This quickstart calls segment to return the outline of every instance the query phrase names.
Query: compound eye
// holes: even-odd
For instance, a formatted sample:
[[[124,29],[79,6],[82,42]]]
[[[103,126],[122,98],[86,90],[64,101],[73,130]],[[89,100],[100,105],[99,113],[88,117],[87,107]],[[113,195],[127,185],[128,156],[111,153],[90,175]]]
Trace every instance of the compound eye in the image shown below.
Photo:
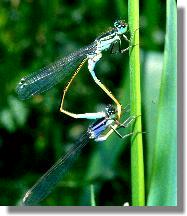
[[[110,104],[108,105],[107,105],[105,109],[106,109],[106,112],[108,116],[110,116],[116,113],[116,111],[114,107]]]
[[[114,22],[114,27],[119,28],[120,24],[119,25],[119,21],[115,21],[117,22]]]

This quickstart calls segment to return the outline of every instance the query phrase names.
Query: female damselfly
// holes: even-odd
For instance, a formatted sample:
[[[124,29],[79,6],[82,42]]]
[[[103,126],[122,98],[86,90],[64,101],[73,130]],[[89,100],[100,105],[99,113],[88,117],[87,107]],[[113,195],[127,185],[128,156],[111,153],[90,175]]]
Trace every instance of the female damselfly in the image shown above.
[[[117,20],[119,21],[114,22],[114,27],[109,30],[95,39],[93,43],[78,50],[72,53],[66,57],[62,58],[38,71],[26,77],[22,78],[16,89],[18,96],[22,99],[27,99],[34,95],[41,93],[49,89],[62,80],[68,75],[75,71],[75,72],[70,81],[64,90],[64,92],[61,103],[60,111],[74,118],[79,118],[94,119],[104,117],[105,113],[92,113],[76,114],[68,111],[63,108],[64,96],[68,89],[70,84],[74,78],[86,61],[88,61],[88,69],[95,82],[114,102],[117,106],[117,114],[119,120],[121,113],[121,105],[111,92],[101,82],[97,77],[95,73],[95,67],[96,63],[100,60],[102,56],[102,52],[109,49],[113,49],[114,43],[119,43],[120,52],[123,53],[128,50],[130,46],[123,50],[121,50],[121,40],[122,38],[129,42],[130,42],[125,34],[128,28],[128,24],[121,20]]]
[[[136,117],[130,116],[122,123],[119,122],[117,118],[117,111],[112,105],[108,105],[105,109],[105,116],[101,118],[96,120],[93,124],[90,125],[86,131],[78,140],[73,147],[66,155],[62,157],[47,171],[25,195],[23,199],[23,205],[36,205],[50,194],[57,184],[64,176],[75,160],[80,153],[83,147],[88,144],[89,141],[92,140],[100,142],[106,140],[112,132],[114,132],[123,139],[133,134],[133,132],[123,135],[121,135],[118,131],[119,128],[124,127],[124,128],[128,127],[135,118]]]

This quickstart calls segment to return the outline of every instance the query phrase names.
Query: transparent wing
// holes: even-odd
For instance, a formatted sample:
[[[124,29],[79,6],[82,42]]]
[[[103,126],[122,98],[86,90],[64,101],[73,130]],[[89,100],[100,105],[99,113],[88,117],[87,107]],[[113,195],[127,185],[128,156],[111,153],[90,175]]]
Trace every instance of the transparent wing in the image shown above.
[[[96,47],[94,43],[90,45],[80,49],[64,58],[60,59],[55,62],[24,78],[22,78],[16,89],[16,91],[18,95],[21,99],[27,99],[34,95],[38,94],[45,91],[49,89],[65,78],[68,74],[71,75],[79,64],[80,64],[83,59],[87,58],[87,55],[95,51]]]
[[[77,142],[73,148],[73,149],[69,151],[66,155],[57,161],[54,166],[51,167],[38,181],[25,195],[23,199],[23,205],[35,205],[48,196],[66,172],[71,166],[73,162],[74,162],[84,146],[89,142],[89,136],[90,136],[87,131]]]

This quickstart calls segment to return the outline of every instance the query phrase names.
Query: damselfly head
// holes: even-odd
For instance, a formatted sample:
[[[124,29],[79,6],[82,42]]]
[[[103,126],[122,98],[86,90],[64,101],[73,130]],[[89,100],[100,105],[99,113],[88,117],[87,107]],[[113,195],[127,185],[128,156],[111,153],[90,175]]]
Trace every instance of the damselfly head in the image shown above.
[[[114,27],[116,28],[117,32],[119,35],[123,34],[127,31],[128,25],[129,24],[125,23],[126,22],[122,20],[118,20],[114,22]]]
[[[106,116],[111,119],[114,119],[116,117],[117,113],[117,111],[114,107],[114,105],[113,107],[110,103],[109,105],[107,105],[105,109],[106,111]]]

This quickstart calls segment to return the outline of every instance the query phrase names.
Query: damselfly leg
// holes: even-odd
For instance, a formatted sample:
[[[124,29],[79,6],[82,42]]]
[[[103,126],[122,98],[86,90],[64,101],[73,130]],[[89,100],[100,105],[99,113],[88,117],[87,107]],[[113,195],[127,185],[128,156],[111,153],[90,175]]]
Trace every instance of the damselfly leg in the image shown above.
[[[122,50],[121,49],[121,53],[125,53],[126,52],[132,48],[140,44],[131,44],[133,41],[136,31],[140,29],[138,28],[134,30],[130,37],[130,38],[129,40],[125,34],[123,34],[123,38],[129,43],[129,46],[126,48]]]

